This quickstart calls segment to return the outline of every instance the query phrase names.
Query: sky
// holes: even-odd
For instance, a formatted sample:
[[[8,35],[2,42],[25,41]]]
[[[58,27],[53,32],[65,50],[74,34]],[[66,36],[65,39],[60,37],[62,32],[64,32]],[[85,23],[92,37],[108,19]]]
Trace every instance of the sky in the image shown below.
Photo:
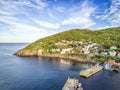
[[[33,42],[38,39],[48,36],[71,29],[76,28],[84,29],[85,28],[89,29],[94,30],[112,27],[120,27],[120,0],[0,0],[0,42],[8,42],[12,43],[13,42]]]

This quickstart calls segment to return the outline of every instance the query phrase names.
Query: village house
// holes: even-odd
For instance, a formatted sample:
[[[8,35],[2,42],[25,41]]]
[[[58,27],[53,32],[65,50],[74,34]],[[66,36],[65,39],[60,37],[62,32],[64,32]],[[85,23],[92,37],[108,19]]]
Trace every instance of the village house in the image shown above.
[[[98,45],[96,43],[92,43],[93,46]]]
[[[112,50],[116,50],[118,48],[115,46],[111,46],[110,49]]]
[[[75,44],[82,44],[82,41],[74,41]]]
[[[62,49],[60,53],[61,54],[66,54],[64,53],[69,52],[73,50],[73,48],[65,48],[67,49]]]
[[[79,41],[80,44],[83,44],[83,41]]]
[[[60,52],[60,49],[54,49],[54,48],[49,51],[53,52]]]
[[[104,50],[106,48],[104,46],[99,44],[99,45],[96,46],[101,50]]]
[[[73,41],[67,41],[68,46],[69,44],[73,44]]]
[[[101,52],[101,55],[108,55],[108,52]]]
[[[99,55],[100,53],[99,54],[99,49],[97,48],[95,48],[94,47],[93,52],[95,55]]]
[[[65,42],[58,42],[54,44],[57,45],[63,45],[61,46],[69,45]]]
[[[37,55],[40,56],[43,54],[43,50],[41,49],[39,49]]]
[[[83,42],[83,45],[88,46],[89,42]]]
[[[88,47],[91,48],[94,46],[92,44],[88,44]]]
[[[84,48],[82,48],[82,52],[85,54],[89,54],[90,53],[89,48],[89,46],[84,46]]]
[[[117,56],[118,56],[119,59],[120,57],[120,53],[119,52]]]
[[[60,45],[58,46],[62,45],[65,46],[66,45],[73,44],[73,41],[69,41],[63,40],[60,42],[55,43],[55,45]]]
[[[110,51],[108,52],[110,56],[116,56],[117,52],[113,50],[114,51]]]

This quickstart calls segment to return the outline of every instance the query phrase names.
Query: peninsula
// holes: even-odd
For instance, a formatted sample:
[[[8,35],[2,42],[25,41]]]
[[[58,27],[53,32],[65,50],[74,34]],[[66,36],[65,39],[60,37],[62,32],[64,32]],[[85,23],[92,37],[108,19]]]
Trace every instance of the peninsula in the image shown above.
[[[93,61],[95,60],[104,61],[107,59],[120,60],[120,27],[116,27],[114,28],[110,28],[98,30],[94,30],[82,29],[73,29],[69,30],[44,38],[38,40],[33,43],[32,43],[26,47],[16,52],[15,55],[20,56],[33,56],[48,57],[61,58],[65,59],[69,59],[86,62],[87,61]]]

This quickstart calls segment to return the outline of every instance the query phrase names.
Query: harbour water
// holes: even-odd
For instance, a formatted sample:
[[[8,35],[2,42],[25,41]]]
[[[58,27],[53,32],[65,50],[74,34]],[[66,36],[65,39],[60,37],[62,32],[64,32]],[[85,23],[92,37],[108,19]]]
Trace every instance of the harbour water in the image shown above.
[[[87,79],[80,77],[79,74],[80,71],[85,69],[89,67],[89,65],[87,64],[82,64],[80,63],[67,60],[61,60],[46,58],[25,57],[18,57],[13,55],[13,53],[20,49],[24,47],[28,44],[2,43],[0,45],[0,90],[61,90],[69,75],[71,77],[76,77],[82,84],[83,89],[86,90],[120,90],[120,73],[118,73],[107,71],[103,71],[103,70],[95,75]]]

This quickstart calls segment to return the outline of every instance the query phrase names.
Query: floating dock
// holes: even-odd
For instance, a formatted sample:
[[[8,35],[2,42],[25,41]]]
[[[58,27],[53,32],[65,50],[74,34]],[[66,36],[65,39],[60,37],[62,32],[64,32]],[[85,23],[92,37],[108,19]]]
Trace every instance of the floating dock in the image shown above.
[[[96,65],[90,68],[80,72],[80,76],[87,78],[95,74],[103,69],[103,66],[101,66],[97,64]]]
[[[68,77],[68,78],[65,84],[64,83],[64,88],[63,86],[62,90],[83,90],[82,86],[81,88],[81,82],[80,84],[78,79]]]

